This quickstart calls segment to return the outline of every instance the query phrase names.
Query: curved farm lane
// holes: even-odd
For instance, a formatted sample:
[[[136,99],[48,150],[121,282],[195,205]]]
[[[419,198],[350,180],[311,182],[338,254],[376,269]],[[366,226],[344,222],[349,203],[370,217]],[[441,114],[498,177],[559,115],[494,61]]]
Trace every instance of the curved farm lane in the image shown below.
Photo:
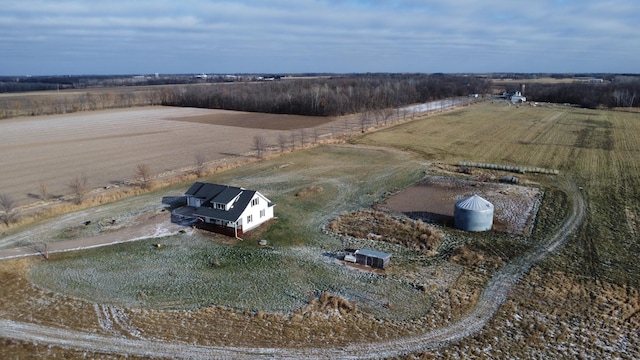
[[[169,343],[152,340],[112,337],[7,320],[0,320],[0,337],[55,345],[67,348],[84,349],[92,351],[144,356],[195,359],[204,359],[213,357],[252,358],[375,358],[395,356],[413,352],[427,351],[470,336],[480,331],[493,317],[505,301],[510,290],[535,263],[549,255],[565,242],[568,237],[577,230],[585,217],[585,202],[580,192],[574,184],[567,181],[566,189],[572,200],[573,205],[571,213],[558,231],[540,244],[535,250],[507,265],[492,278],[473,310],[464,317],[451,325],[418,336],[388,341],[365,344],[360,343],[340,348],[310,348],[306,349],[230,347],[202,346],[183,343]]]

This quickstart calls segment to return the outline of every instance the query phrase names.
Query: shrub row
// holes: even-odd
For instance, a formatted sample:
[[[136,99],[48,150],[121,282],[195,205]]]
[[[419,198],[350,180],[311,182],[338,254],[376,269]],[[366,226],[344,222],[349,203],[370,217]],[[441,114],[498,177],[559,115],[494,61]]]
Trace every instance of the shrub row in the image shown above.
[[[551,169],[535,167],[519,166],[515,166],[495,164],[468,162],[459,162],[459,166],[466,167],[473,167],[489,169],[496,170],[500,170],[521,173],[537,173],[557,175],[559,174],[559,170],[555,169]]]

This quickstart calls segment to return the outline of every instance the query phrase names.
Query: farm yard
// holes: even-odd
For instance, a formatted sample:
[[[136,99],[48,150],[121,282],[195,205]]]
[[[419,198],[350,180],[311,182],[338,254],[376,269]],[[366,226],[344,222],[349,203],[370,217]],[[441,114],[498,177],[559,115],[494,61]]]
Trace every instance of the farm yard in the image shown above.
[[[240,241],[191,230],[124,244],[52,255],[48,261],[34,257],[0,262],[4,280],[0,308],[5,353],[17,355],[28,352],[51,356],[110,358],[109,353],[132,356],[209,358],[214,350],[223,357],[373,357],[412,354],[447,358],[474,357],[638,357],[639,269],[636,262],[640,188],[640,169],[637,114],[577,109],[563,106],[519,107],[485,103],[435,116],[430,116],[351,139],[347,145],[325,145],[289,153],[212,175],[205,180],[258,189],[276,203],[277,221]],[[341,216],[394,200],[389,195],[411,187],[427,175],[482,183],[509,174],[503,171],[476,168],[470,173],[458,173],[456,163],[468,161],[560,169],[560,175],[518,174],[528,189],[545,189],[533,229],[529,235],[501,233],[461,233],[436,224],[426,224],[444,235],[433,254],[427,255],[401,245],[369,238],[346,238],[327,231],[326,225]],[[88,237],[120,231],[103,225],[115,215],[127,228],[163,215],[159,201],[162,196],[182,194],[189,185],[180,184],[38,224],[0,238],[6,244],[35,245],[47,241]],[[393,253],[392,264],[382,275],[350,269],[340,264],[335,255],[347,245]],[[198,110],[179,124],[211,126],[216,117]],[[35,345],[24,334],[47,334]],[[258,247],[258,239],[268,239],[269,248]],[[186,163],[193,163],[193,151],[183,156]],[[136,161],[119,178],[132,174]],[[94,220],[91,224],[79,226],[87,217]]]

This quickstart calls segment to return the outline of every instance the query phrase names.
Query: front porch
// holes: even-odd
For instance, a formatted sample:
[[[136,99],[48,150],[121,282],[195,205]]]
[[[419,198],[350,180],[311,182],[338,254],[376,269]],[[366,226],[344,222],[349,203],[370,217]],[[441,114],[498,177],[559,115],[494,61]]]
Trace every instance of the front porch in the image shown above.
[[[227,220],[207,218],[204,218],[194,214],[198,208],[190,206],[185,206],[175,209],[171,213],[171,222],[185,226],[193,226],[197,228],[218,233],[229,236],[238,237],[243,234],[242,225],[237,225],[233,226],[234,223]]]

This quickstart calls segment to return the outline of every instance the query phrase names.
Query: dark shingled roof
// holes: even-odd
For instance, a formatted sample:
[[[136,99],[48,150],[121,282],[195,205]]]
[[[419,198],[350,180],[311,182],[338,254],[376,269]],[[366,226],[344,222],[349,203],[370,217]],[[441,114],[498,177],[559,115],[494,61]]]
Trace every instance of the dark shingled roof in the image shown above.
[[[249,205],[256,192],[255,190],[247,190],[242,188],[201,182],[196,182],[184,193],[188,196],[193,196],[202,200],[202,206],[196,209],[193,214],[195,216],[201,216],[226,221],[234,222],[238,220],[243,212]],[[216,209],[214,203],[228,204],[235,199],[228,210]],[[267,206],[274,206],[270,202]]]
[[[189,188],[185,194],[188,196],[193,196],[200,199],[203,199],[203,206],[212,206],[212,203],[218,203],[227,204],[240,194],[244,189],[237,187],[208,183],[196,182]]]
[[[243,190],[243,189],[235,187],[227,187],[226,189],[214,196],[215,197],[209,200],[212,202],[226,204],[233,200],[235,198],[244,191]]]
[[[204,206],[197,209],[194,213],[195,216],[203,216],[221,220],[234,222],[238,220],[242,213],[249,204],[256,191],[250,190],[241,190],[241,193],[238,199],[233,203],[231,208],[227,211]],[[217,202],[217,197],[213,200]]]
[[[209,183],[195,182],[187,191],[184,195],[190,195],[202,199],[210,199],[225,190],[228,186],[216,184]]]

